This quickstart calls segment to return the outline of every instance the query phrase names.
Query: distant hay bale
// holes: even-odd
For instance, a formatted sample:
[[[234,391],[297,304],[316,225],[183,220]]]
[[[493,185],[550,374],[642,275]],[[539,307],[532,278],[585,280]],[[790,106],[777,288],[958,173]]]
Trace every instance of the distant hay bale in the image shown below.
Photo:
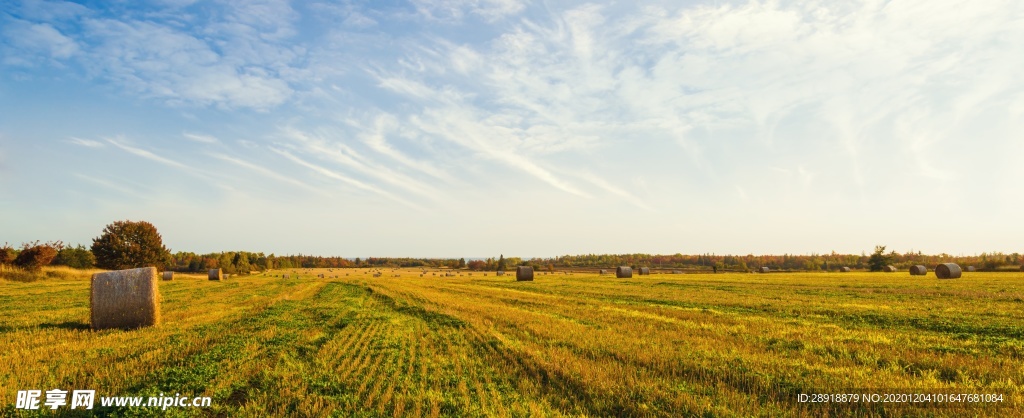
[[[770,271],[771,270],[767,267],[760,267],[758,271],[760,272],[758,273],[769,273]]]
[[[529,266],[517,266],[516,273],[516,281],[534,281],[534,272],[533,267]]]
[[[883,267],[883,272],[897,272],[898,270],[895,266],[891,265],[886,265],[888,266]]]
[[[682,274],[682,271],[678,270],[672,270],[672,274]]]
[[[283,278],[286,279],[290,278],[290,275],[289,274],[285,274],[284,273]]]
[[[1024,272],[1024,265],[1021,265],[1020,270],[1020,271]]]
[[[169,281],[173,280],[173,272],[171,271],[164,271],[162,274],[162,279],[165,281]]]
[[[938,264],[935,268],[935,273],[937,278],[942,279],[954,279],[962,277],[962,270],[957,264],[953,263],[944,263]]]
[[[608,273],[608,271],[604,269],[600,269],[599,271],[599,275],[603,275]],[[1024,266],[1021,267],[1024,268]]]
[[[650,268],[648,267],[640,267],[639,270],[638,274],[641,275],[650,275]]]
[[[842,272],[851,272],[851,268],[849,267],[844,267],[846,266],[842,267],[841,267],[839,271]]]
[[[616,277],[619,278],[631,278],[632,276],[632,268],[629,266],[619,266],[616,270]]]
[[[158,325],[160,321],[160,298],[157,283],[157,272],[155,267],[141,268],[107,272],[94,274],[91,279],[90,294],[91,325],[94,330],[114,328],[129,329]]]
[[[976,270],[977,269],[973,266],[967,266],[966,269],[967,272],[975,272]]]
[[[223,280],[223,276],[222,269],[217,268],[219,269],[210,269],[208,274],[209,280]]]
[[[503,271],[497,271],[496,274],[496,276],[502,276],[506,273]],[[1021,267],[1024,268],[1024,266]]]
[[[927,268],[923,265],[915,265],[910,268],[910,275],[915,276],[923,276],[927,274]]]

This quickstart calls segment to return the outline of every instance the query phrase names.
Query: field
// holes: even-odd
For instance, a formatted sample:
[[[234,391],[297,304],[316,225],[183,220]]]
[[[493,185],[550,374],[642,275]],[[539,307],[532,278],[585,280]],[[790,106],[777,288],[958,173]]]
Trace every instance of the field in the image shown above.
[[[177,275],[175,280],[161,283],[163,325],[129,332],[89,330],[89,282],[83,277],[64,277],[27,283],[0,280],[0,415],[35,416],[14,409],[16,392],[28,389],[96,389],[97,396],[178,394],[213,397],[209,408],[110,408],[95,411],[110,416],[815,416],[827,415],[886,416],[1007,416],[1024,414],[1024,273],[964,273],[963,279],[943,281],[897,273],[658,274],[622,279],[594,274],[537,274],[535,282],[515,282],[514,277],[480,273],[442,277],[434,271],[384,269],[380,278],[365,269],[279,271],[210,283],[205,277]],[[879,403],[813,405],[797,403],[799,393],[882,393],[898,389],[903,392],[1002,393],[1003,403],[927,409]]]

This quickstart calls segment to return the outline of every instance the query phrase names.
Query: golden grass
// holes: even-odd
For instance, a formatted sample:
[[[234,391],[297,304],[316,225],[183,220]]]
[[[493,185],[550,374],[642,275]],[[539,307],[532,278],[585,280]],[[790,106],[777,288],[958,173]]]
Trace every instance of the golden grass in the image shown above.
[[[412,269],[372,277],[379,270],[349,269],[334,278],[317,279],[325,270],[296,269],[279,271],[294,277],[287,280],[264,274],[211,283],[206,276],[177,274],[173,282],[158,282],[163,299],[163,326],[129,331],[88,331],[88,281],[66,280],[0,283],[0,347],[0,364],[12,365],[0,379],[0,392],[11,398],[17,390],[36,388],[96,389],[99,396],[170,392],[215,398],[210,409],[178,411],[185,415],[276,416],[794,416],[848,415],[869,416],[1012,416],[1024,411],[1021,395],[1024,378],[1024,273],[969,273],[954,281],[876,273],[652,275],[626,281],[596,274],[546,275],[527,283],[493,275],[431,276]],[[798,394],[852,390],[943,390],[1005,394],[1004,406],[916,410],[895,405],[811,406],[796,403]]]

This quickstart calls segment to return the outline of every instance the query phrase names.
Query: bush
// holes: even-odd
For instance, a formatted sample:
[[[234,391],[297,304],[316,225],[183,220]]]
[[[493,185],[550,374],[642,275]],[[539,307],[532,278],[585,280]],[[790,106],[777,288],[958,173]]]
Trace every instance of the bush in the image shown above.
[[[4,247],[0,247],[0,265],[8,264],[6,265],[12,264],[15,259],[17,255],[16,251],[7,244],[5,243]]]
[[[37,241],[30,244],[23,244],[23,249],[14,260],[14,265],[30,271],[38,271],[42,267],[50,264],[57,255],[57,254],[63,247],[62,242],[49,242],[42,244]]]
[[[162,238],[155,227],[150,223],[143,221],[136,222],[128,221],[117,221],[105,227],[101,236],[94,239],[91,249],[96,261],[96,265],[101,268],[115,270],[153,266],[160,267],[170,262],[170,252],[162,243]]]
[[[58,251],[57,255],[52,264],[57,265],[62,265],[79,269],[84,269],[93,268],[96,263],[95,257],[89,249],[81,245],[74,247],[66,247]]]

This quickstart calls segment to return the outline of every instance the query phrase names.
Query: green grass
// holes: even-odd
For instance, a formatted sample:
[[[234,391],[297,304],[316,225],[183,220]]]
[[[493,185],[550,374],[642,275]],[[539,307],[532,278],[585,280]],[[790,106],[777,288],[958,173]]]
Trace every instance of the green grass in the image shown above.
[[[28,282],[0,281],[0,364],[12,365],[0,369],[0,416],[49,416],[47,411],[14,411],[15,392],[27,389],[96,389],[98,396],[154,396],[162,393],[213,397],[212,407],[191,409],[108,408],[91,411],[100,416],[816,416],[1010,416],[1022,413],[1021,384],[1024,380],[1024,273],[965,273],[964,279],[948,281],[878,273],[655,275],[625,280],[596,275],[540,276],[533,282],[517,282],[505,276],[421,277],[409,270],[400,277],[372,278],[368,270],[345,270],[338,279],[316,279],[317,271],[294,271],[299,280],[252,276],[211,283],[201,276],[176,275],[175,281],[161,282],[163,325],[131,331],[91,331],[88,322],[88,280],[70,275]],[[891,405],[809,406],[796,403],[798,394],[852,390],[875,392],[885,389],[934,390],[1005,394],[1003,407],[915,409]],[[60,415],[92,416],[63,408]]]

